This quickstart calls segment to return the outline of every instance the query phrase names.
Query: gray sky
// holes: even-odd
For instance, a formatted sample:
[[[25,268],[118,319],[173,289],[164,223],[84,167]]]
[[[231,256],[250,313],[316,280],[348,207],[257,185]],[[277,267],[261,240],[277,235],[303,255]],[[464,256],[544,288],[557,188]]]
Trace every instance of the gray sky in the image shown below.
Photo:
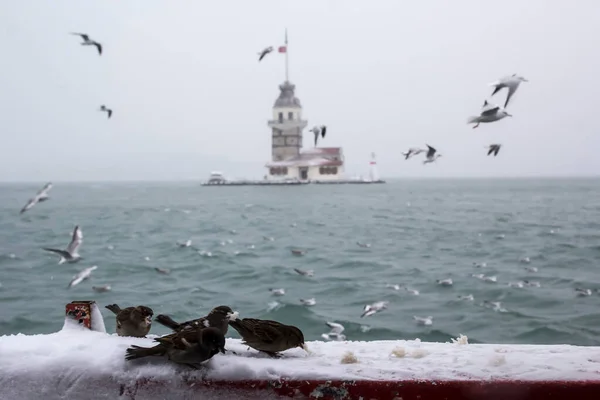
[[[344,146],[348,174],[367,174],[369,153],[375,151],[382,177],[600,175],[600,123],[597,114],[600,62],[600,1],[509,0],[490,3],[479,0],[369,1],[344,0],[330,1],[237,0],[224,2],[139,0],[135,1],[53,1],[0,1],[0,181],[205,179],[211,170],[221,170],[234,177],[261,177],[270,155],[270,132],[266,122],[284,76],[284,56],[273,52],[259,64],[256,53],[268,45],[283,45],[285,27],[289,30],[290,74],[310,125],[328,124],[328,133],[322,146]],[[471,129],[466,117],[477,114],[484,99],[492,93],[488,83],[515,71],[527,78],[507,108],[515,117]],[[429,143],[444,155],[435,164],[421,165],[422,155],[405,162],[399,152]],[[79,46],[80,38],[67,34],[72,31],[85,32],[105,45],[105,53],[99,58],[93,48]],[[497,159],[486,158],[484,146],[495,141],[504,145]],[[110,122],[97,109],[103,102],[115,110]],[[502,105],[504,91],[493,98]],[[309,146],[311,134],[305,131],[305,146]]]

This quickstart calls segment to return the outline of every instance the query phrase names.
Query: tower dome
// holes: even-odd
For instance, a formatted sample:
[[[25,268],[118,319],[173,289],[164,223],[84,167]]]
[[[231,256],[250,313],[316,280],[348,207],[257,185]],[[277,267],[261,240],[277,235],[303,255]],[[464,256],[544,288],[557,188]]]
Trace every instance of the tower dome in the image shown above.
[[[295,95],[295,85],[290,82],[286,80],[283,84],[279,85],[280,93],[279,97],[275,100],[274,108],[301,108],[301,104],[299,99]]]

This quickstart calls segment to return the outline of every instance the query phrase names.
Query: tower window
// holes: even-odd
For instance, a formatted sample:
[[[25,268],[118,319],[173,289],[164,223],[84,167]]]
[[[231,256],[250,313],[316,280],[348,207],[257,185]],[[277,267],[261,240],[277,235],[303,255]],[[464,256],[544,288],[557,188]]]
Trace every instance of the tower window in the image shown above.
[[[279,112],[278,117],[280,123],[283,122],[283,113],[281,112]]]
[[[288,112],[288,120],[292,120],[294,119],[293,114],[293,112]]]

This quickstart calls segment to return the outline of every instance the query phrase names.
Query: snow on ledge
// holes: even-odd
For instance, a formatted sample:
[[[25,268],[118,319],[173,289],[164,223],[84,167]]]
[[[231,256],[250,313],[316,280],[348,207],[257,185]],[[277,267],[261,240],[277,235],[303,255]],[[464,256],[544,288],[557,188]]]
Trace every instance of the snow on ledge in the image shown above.
[[[125,349],[131,345],[153,346],[152,338],[125,338],[66,324],[63,330],[53,334],[28,336],[21,334],[0,337],[0,380],[24,374],[74,376],[89,374],[112,376],[119,379],[164,378],[183,373],[213,380],[269,380],[285,378],[295,380],[327,379],[396,381],[401,380],[569,380],[573,381],[600,380],[600,347],[582,347],[567,345],[513,345],[467,344],[464,337],[453,343],[425,343],[418,340],[407,341],[337,342],[307,342],[309,354],[300,349],[289,350],[279,359],[272,359],[242,345],[239,339],[228,338],[226,348],[239,354],[218,354],[209,361],[204,372],[192,372],[189,368],[173,365],[158,356],[131,362],[124,361]]]

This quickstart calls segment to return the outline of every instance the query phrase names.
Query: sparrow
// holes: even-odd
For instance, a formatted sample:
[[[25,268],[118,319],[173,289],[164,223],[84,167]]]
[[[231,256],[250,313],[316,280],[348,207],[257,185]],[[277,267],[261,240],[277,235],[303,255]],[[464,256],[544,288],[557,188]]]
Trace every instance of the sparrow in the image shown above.
[[[287,325],[271,320],[264,320],[249,318],[232,320],[228,323],[241,335],[243,343],[254,349],[265,353],[273,357],[278,357],[278,353],[292,348],[299,347],[307,351],[302,331],[295,326]]]
[[[129,307],[122,309],[116,304],[112,304],[104,307],[116,314],[116,333],[120,336],[145,337],[150,330],[152,321],[153,311],[151,308],[145,306]]]
[[[198,370],[198,365],[210,359],[219,352],[225,353],[225,337],[219,329],[211,327],[209,328],[202,328],[198,327],[195,329],[190,329],[157,338],[153,341],[159,342],[155,347],[147,348],[133,345],[126,350],[125,360],[132,360],[149,356],[166,356],[170,361],[181,364],[187,365]]]
[[[221,331],[223,335],[227,334],[229,321],[236,319],[239,313],[235,312],[228,306],[219,306],[211,310],[207,316],[200,318],[180,323],[177,322],[167,315],[161,314],[156,317],[155,321],[171,329],[176,332],[195,329],[197,327],[205,328],[212,327],[217,328]]]

